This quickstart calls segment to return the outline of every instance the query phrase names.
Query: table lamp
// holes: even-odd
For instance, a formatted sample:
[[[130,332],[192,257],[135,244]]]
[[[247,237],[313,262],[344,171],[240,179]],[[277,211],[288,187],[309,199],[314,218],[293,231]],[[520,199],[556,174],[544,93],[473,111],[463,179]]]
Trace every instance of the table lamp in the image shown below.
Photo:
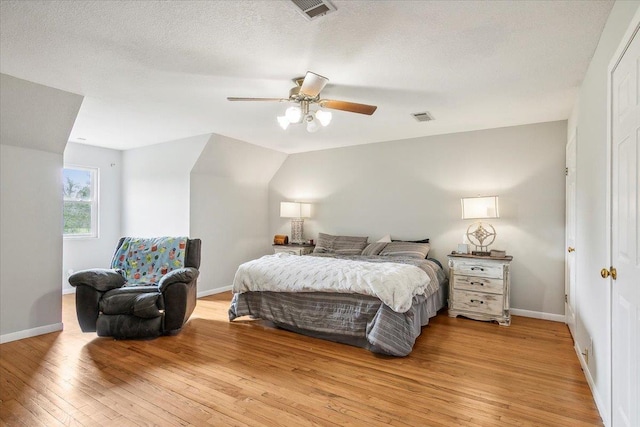
[[[305,243],[303,236],[303,228],[304,218],[309,218],[311,211],[311,203],[289,202],[281,202],[280,207],[280,217],[285,218],[291,218],[291,242],[295,244],[301,244]]]
[[[483,196],[481,197],[470,197],[461,199],[462,209],[462,219],[480,219],[499,218],[498,201],[498,196]],[[493,226],[489,224],[483,224],[480,220],[471,224],[467,230],[466,235],[470,243],[476,247],[476,251],[472,251],[472,255],[481,255],[485,256],[489,255],[488,246],[494,242],[496,236],[496,232]]]

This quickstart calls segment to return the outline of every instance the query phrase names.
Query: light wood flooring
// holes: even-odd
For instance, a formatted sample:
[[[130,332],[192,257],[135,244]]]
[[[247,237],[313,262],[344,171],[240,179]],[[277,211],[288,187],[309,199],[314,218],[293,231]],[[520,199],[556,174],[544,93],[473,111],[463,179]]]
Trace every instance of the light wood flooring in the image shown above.
[[[64,331],[0,345],[0,424],[35,426],[79,425],[250,426],[366,425],[461,426],[547,425],[552,426],[603,425],[574,351],[568,330],[564,324],[514,316],[511,327],[459,318],[453,319],[441,312],[423,331],[409,357],[399,358],[380,356],[360,348],[314,339],[273,328],[263,322],[251,320],[228,322],[229,292],[200,299],[195,313],[180,335],[142,341],[119,341],[81,333],[77,324],[73,295],[63,296]]]

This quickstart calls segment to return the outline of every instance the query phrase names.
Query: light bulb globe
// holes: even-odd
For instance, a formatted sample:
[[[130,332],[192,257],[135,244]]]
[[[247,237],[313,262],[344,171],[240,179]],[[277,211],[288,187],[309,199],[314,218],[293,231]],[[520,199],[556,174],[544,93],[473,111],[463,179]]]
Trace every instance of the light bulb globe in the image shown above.
[[[285,116],[291,124],[292,123],[301,123],[302,119],[302,114],[301,110],[299,106],[290,106],[285,112]]]
[[[318,120],[315,120],[312,114],[310,114],[306,116],[307,124],[307,131],[311,133],[313,133],[319,130],[320,129],[320,125],[318,124]]]
[[[315,115],[321,125],[326,127],[331,121],[332,117],[332,113],[328,111],[320,110],[318,110]]]
[[[290,123],[286,116],[279,116],[278,115],[277,120],[280,126],[283,130],[286,130],[288,127]]]

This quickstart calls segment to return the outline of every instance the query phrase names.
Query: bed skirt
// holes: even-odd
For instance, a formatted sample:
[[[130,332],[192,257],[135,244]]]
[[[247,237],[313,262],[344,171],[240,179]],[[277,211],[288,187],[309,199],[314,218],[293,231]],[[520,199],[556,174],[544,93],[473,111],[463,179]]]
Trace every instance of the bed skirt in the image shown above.
[[[406,356],[412,351],[416,338],[420,335],[422,327],[428,323],[446,303],[447,288],[446,283],[440,286],[438,291],[429,297],[415,296],[411,307],[406,313],[396,313],[375,297],[362,295],[318,292],[293,293],[279,292],[249,292],[234,294],[229,311],[230,321],[242,316],[249,316],[270,321],[280,328],[318,338],[365,348],[373,352],[396,356]]]

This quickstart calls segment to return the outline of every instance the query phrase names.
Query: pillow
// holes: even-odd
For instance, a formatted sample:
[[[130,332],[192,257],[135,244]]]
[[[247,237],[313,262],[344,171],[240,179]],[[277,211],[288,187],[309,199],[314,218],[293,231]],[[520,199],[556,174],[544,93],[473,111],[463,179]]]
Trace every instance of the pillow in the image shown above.
[[[430,244],[426,243],[402,242],[391,242],[386,245],[384,249],[380,253],[381,256],[399,256],[422,259],[426,258],[430,249]]]
[[[333,253],[341,255],[357,255],[361,254],[363,249],[367,246],[368,237],[336,236],[323,233],[319,233],[315,248],[313,253]]]
[[[431,239],[427,238],[426,239],[409,241],[405,240],[390,240],[393,242],[400,242],[417,243],[430,243],[429,240]]]
[[[383,242],[377,241],[379,242],[372,243],[365,247],[365,249],[363,250],[361,255],[371,256],[374,255],[379,255],[380,253],[385,247],[388,243],[387,242]]]
[[[392,242],[390,234],[388,234],[381,238],[382,239],[377,240],[377,242]]]

